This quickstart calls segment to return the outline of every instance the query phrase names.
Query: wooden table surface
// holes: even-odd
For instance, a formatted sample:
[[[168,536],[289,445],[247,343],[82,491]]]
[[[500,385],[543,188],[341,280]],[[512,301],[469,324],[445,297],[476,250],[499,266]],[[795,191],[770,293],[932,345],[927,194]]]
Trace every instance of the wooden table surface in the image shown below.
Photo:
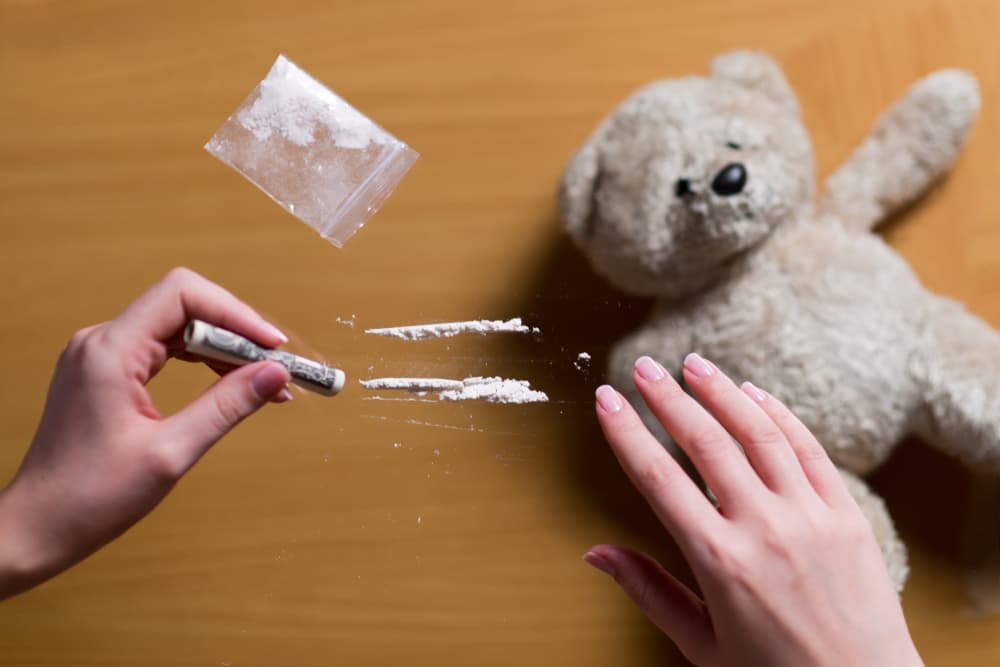
[[[635,87],[656,78],[703,72],[713,54],[736,47],[766,48],[784,64],[814,138],[821,177],[842,160],[880,111],[914,80],[935,67],[963,65],[981,81],[985,108],[953,177],[886,233],[926,283],[1000,327],[1000,39],[1000,6],[992,0],[867,0],[668,2],[389,0],[358,2],[130,2],[1,0],[0,13],[0,338],[0,476],[12,476],[35,428],[55,358],[72,331],[111,316],[172,266],[185,265],[226,286],[295,335],[291,348],[323,356],[346,369],[353,384],[335,400],[299,393],[292,404],[265,408],[211,451],[157,510],[118,541],[42,587],[0,605],[0,663],[7,665],[682,665],[677,652],[606,579],[579,560],[595,541],[619,541],[648,549],[670,564],[678,558],[668,539],[616,467],[592,417],[591,397],[610,344],[639,321],[645,308],[604,286],[563,238],[554,211],[554,192],[564,161],[605,113]],[[200,148],[263,75],[281,51],[421,152],[422,158],[381,212],[339,251]],[[962,525],[984,508],[963,469],[919,444],[907,444],[875,478],[910,547],[913,573],[903,599],[916,641],[930,665],[977,665],[1000,661],[1000,621],[971,596]],[[488,373],[528,379],[554,400],[523,406],[367,402],[356,378],[400,374],[460,376]],[[410,343],[364,336],[365,327],[518,316],[543,329],[542,338],[510,336]],[[212,380],[205,368],[172,363],[151,385],[160,407],[175,411]],[[999,581],[988,573],[975,590],[987,594]],[[590,367],[573,366],[580,351],[594,355]],[[996,542],[995,515],[985,536]]]

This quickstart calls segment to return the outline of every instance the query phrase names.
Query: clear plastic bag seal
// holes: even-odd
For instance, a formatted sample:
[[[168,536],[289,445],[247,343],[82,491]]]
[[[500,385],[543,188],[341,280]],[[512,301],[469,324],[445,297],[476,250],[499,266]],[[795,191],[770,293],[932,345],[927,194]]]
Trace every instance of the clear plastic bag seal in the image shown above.
[[[282,206],[340,248],[383,203],[419,156],[416,152],[380,127],[284,56],[280,54],[267,75],[205,145],[207,151],[240,173]]]

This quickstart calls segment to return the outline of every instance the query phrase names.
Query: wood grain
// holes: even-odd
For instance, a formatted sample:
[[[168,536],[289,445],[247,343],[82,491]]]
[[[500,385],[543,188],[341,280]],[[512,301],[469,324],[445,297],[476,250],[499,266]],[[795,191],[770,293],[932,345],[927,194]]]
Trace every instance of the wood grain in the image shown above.
[[[171,266],[186,265],[233,290],[295,335],[292,349],[324,356],[356,378],[377,374],[500,374],[528,379],[554,397],[550,404],[525,406],[435,405],[365,401],[356,388],[331,401],[300,393],[291,405],[270,407],[222,441],[153,514],[116,543],[41,588],[0,605],[0,663],[7,665],[682,665],[671,645],[603,577],[581,564],[580,555],[595,541],[637,544],[676,565],[675,550],[609,456],[592,417],[591,398],[610,342],[635,325],[644,309],[595,279],[562,237],[552,208],[556,181],[567,158],[604,114],[634,87],[653,79],[704,71],[712,54],[735,47],[765,48],[780,59],[799,94],[823,175],[845,157],[884,106],[929,69],[959,64],[980,77],[985,108],[968,148],[951,178],[886,232],[930,287],[960,299],[994,326],[1000,326],[1000,163],[992,152],[1000,142],[1000,7],[990,0],[863,0],[671,2],[649,0],[479,3],[450,0],[341,2],[0,1],[0,307],[5,314],[0,341],[6,375],[0,389],[0,474],[12,475],[37,423],[54,359],[73,330],[110,317]],[[200,149],[281,51],[421,152],[423,157],[382,211],[342,251],[334,249]],[[966,472],[918,444],[909,444],[875,477],[911,548],[913,574],[903,602],[928,665],[988,664],[1000,658],[1000,619],[972,612],[960,526],[979,506]],[[415,344],[363,336],[362,328],[444,320],[523,316],[546,332],[541,340],[511,336]],[[176,363],[154,381],[153,392],[165,411],[177,409],[211,380],[207,370]],[[594,356],[591,368],[573,367],[582,350]],[[996,541],[995,517],[985,536]]]

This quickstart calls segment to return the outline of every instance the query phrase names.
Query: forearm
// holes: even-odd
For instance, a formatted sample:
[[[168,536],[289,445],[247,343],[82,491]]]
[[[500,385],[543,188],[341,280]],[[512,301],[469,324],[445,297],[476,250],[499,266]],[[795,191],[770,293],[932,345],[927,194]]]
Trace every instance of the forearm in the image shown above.
[[[0,600],[10,597],[27,590],[53,576],[60,568],[55,559],[46,556],[46,550],[32,534],[31,527],[38,519],[37,514],[25,501],[13,483],[0,491]]]
[[[29,547],[25,542],[19,514],[15,506],[16,500],[11,492],[11,487],[0,490],[0,599],[4,599],[30,588],[35,581]]]

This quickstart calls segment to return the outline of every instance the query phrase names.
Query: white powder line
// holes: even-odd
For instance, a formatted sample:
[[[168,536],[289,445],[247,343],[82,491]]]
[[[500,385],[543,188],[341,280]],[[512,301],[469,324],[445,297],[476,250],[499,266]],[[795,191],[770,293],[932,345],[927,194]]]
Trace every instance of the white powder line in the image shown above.
[[[519,404],[549,401],[548,396],[544,392],[531,389],[529,381],[494,377],[475,376],[459,380],[436,378],[379,378],[358,381],[367,389],[382,390],[397,389],[422,395],[429,392],[436,392],[442,401],[480,400],[495,403],[512,403]]]
[[[522,380],[505,379],[497,377],[484,378],[480,377],[474,377],[463,380],[463,389],[441,391],[440,396],[442,400],[456,401],[467,400],[482,400],[495,403],[523,403],[548,402],[548,396],[544,392],[531,389],[529,382]]]
[[[412,392],[419,392],[453,390],[461,390],[465,383],[461,380],[438,378],[405,378],[387,377],[359,381],[364,388],[372,390],[404,390]]]
[[[412,402],[435,403],[439,402],[438,400],[415,397],[389,397],[376,395],[374,396],[363,397],[362,400],[369,401],[403,402]]]
[[[466,333],[476,333],[482,335],[490,333],[508,332],[521,333],[540,333],[540,329],[536,327],[530,327],[523,324],[521,318],[515,318],[508,320],[480,320],[457,322],[447,322],[384,328],[366,329],[365,333],[413,341],[437,338],[446,338]]]

